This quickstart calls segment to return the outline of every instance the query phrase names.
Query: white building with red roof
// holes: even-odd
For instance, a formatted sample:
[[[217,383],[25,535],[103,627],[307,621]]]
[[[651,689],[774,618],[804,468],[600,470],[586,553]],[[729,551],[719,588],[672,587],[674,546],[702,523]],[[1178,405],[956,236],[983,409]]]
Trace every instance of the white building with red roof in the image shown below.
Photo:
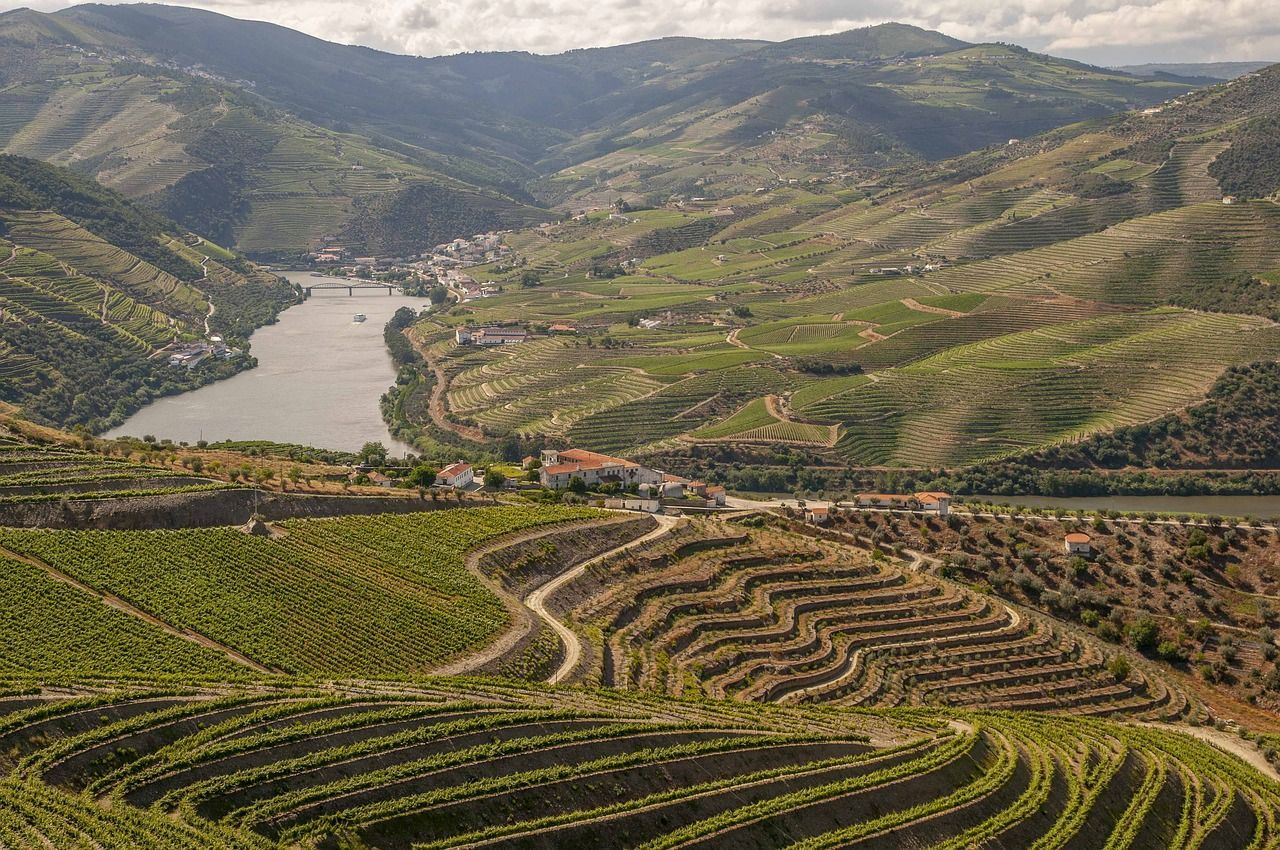
[[[628,460],[580,449],[563,450],[543,450],[541,459],[540,480],[544,487],[556,489],[566,487],[573,478],[581,478],[589,487],[603,484],[616,483],[622,486],[645,484],[656,485],[662,483],[663,473]]]
[[[1064,540],[1064,546],[1065,552],[1069,555],[1077,555],[1088,556],[1092,553],[1091,538],[1087,533],[1081,532],[1073,532],[1065,535]]]
[[[440,471],[435,478],[435,485],[451,487],[457,489],[463,489],[471,485],[474,481],[474,470],[470,464],[460,461],[449,465]]]

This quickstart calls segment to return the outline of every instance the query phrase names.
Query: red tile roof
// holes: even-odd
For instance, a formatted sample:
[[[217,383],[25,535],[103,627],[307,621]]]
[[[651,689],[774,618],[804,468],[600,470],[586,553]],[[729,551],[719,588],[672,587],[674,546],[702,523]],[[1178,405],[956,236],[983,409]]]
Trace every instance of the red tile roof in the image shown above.
[[[578,464],[585,469],[590,469],[608,466],[621,466],[627,468],[634,468],[639,466],[637,463],[624,459],[580,449],[570,449],[558,452],[558,457],[562,465],[567,461]]]

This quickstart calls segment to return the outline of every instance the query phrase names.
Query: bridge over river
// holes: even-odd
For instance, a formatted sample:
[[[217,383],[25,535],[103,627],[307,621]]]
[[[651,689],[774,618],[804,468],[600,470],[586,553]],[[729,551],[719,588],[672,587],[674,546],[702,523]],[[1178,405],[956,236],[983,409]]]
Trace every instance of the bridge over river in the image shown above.
[[[321,282],[308,284],[303,286],[306,296],[311,296],[314,291],[347,289],[349,296],[353,296],[356,290],[375,291],[384,291],[388,296],[393,295],[403,290],[400,285],[376,281],[360,280],[347,280],[332,278],[326,278]]]

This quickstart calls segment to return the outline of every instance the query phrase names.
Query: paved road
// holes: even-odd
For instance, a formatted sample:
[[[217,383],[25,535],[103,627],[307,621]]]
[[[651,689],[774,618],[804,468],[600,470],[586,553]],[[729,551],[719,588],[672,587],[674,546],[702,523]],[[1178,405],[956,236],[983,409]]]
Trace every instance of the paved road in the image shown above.
[[[591,566],[615,555],[658,538],[670,532],[678,522],[677,518],[655,514],[655,519],[659,524],[658,528],[636,539],[588,560],[552,579],[533,591],[523,600],[524,604],[557,633],[565,648],[565,655],[560,667],[546,680],[550,684],[557,684],[565,680],[573,671],[581,660],[582,648],[580,637],[548,611],[546,605],[548,598],[560,589],[580,576]]]

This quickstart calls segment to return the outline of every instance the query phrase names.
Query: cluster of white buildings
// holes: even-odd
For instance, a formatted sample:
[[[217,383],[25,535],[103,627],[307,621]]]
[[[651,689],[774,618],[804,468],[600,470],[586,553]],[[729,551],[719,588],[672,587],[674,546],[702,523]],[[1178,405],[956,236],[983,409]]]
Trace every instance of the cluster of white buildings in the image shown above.
[[[912,275],[938,271],[945,267],[945,264],[938,262],[931,262],[920,265],[910,264],[900,267],[878,267],[869,269],[868,273],[874,275],[884,275],[888,276],[901,275]]]
[[[501,235],[495,231],[453,240],[434,247],[429,258],[438,265],[443,267],[466,266],[497,262],[510,257],[512,253],[511,249],[502,243]]]
[[[688,507],[723,507],[726,503],[726,488],[663,472],[626,459],[581,449],[549,449],[541,451],[539,477],[542,486],[553,489],[567,488],[576,477],[589,488],[613,484],[625,488],[635,487],[636,495],[604,500],[604,506],[622,509],[656,511],[661,507],[661,500],[670,500]],[[533,467],[533,456],[524,459],[525,469]]]
[[[223,337],[215,335],[210,337],[205,341],[182,345],[172,350],[168,359],[168,365],[174,367],[193,368],[208,358],[227,359],[237,354],[239,350],[226,345]]]
[[[460,302],[464,303],[472,300],[494,296],[502,292],[497,284],[479,282],[470,276],[456,269],[445,269],[435,268],[433,270],[438,281],[458,295]]]
[[[856,507],[889,510],[904,510],[936,513],[940,516],[948,515],[952,498],[950,494],[942,492],[928,491],[906,494],[860,493],[855,498]]]
[[[580,478],[588,487],[614,483],[625,487],[632,484],[656,486],[663,483],[663,473],[640,465],[632,461],[585,450],[577,449],[561,450],[549,449],[541,451],[539,478],[544,487],[556,489],[567,487],[573,478]]]

